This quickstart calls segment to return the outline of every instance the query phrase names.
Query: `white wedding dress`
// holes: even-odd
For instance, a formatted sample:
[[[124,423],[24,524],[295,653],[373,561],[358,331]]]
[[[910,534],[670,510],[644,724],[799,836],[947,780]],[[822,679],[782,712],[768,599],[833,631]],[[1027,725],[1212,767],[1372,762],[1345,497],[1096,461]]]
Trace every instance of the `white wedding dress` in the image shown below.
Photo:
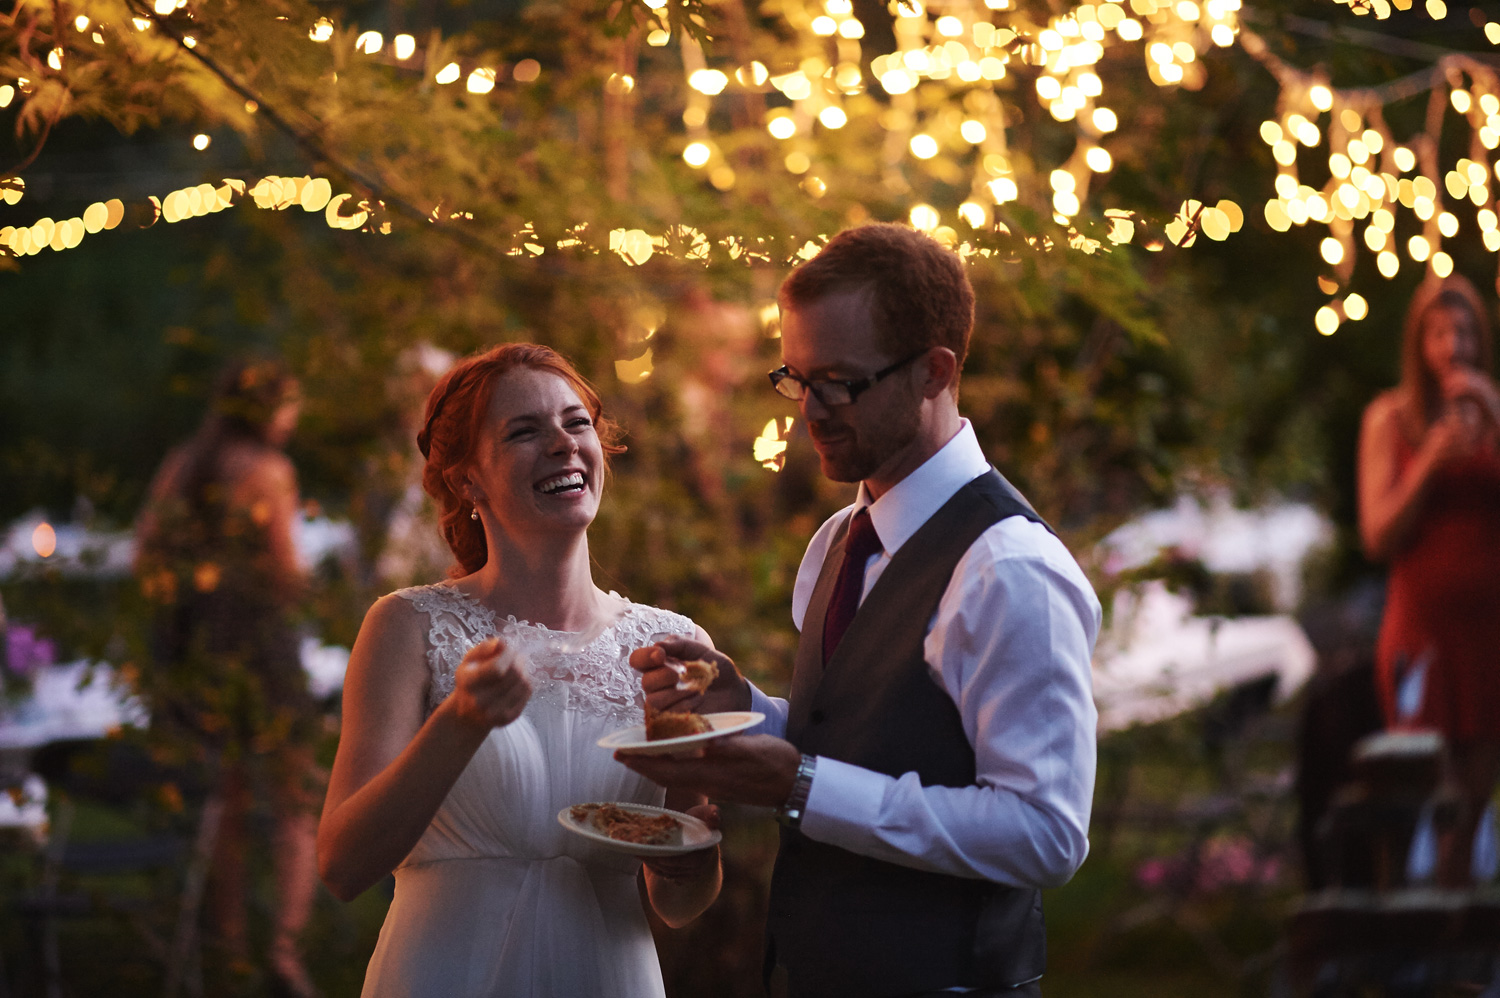
[[[639,678],[624,657],[658,631],[692,636],[695,626],[683,615],[632,603],[623,617],[582,652],[572,655],[540,649],[547,638],[560,632],[495,614],[448,584],[399,591],[428,621],[427,653],[431,682],[426,708],[429,714],[453,689],[454,671],[471,645],[496,634],[527,647],[532,663],[533,695],[519,720],[491,732],[452,788],[417,845],[395,871],[395,894],[367,971],[363,998],[643,998],[665,994],[658,961],[636,882],[640,859],[602,848],[562,828],[556,817],[563,807],[592,800],[662,804],[663,790],[620,764],[595,741],[612,730],[644,720]]]

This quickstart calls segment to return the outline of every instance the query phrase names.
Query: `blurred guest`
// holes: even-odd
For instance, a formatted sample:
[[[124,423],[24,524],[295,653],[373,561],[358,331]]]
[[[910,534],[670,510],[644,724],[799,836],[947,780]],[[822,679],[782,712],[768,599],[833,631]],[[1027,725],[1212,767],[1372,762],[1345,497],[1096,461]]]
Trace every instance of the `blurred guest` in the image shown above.
[[[1441,842],[1437,880],[1446,887],[1468,884],[1473,835],[1500,773],[1500,511],[1500,395],[1490,374],[1492,343],[1486,308],[1472,284],[1456,276],[1423,284],[1405,318],[1401,384],[1375,399],[1365,413],[1359,451],[1359,516],[1362,541],[1369,557],[1390,563],[1386,610],[1379,641],[1377,675],[1387,724],[1439,729],[1448,741],[1449,778],[1462,801],[1458,820]]]
[[[155,478],[137,529],[137,569],[145,595],[156,604],[152,667],[142,674],[155,732],[216,775],[224,805],[212,870],[212,907],[223,947],[236,973],[249,975],[246,910],[246,818],[252,803],[252,784],[267,783],[275,822],[274,853],[278,899],[269,962],[274,984],[285,993],[308,996],[314,992],[297,949],[297,939],[307,920],[316,883],[315,853],[317,782],[312,748],[320,717],[300,666],[294,610],[305,583],[292,538],[299,501],[294,468],[282,449],[295,428],[301,405],[298,382],[276,361],[234,363],[226,372],[196,435],[168,455]]]

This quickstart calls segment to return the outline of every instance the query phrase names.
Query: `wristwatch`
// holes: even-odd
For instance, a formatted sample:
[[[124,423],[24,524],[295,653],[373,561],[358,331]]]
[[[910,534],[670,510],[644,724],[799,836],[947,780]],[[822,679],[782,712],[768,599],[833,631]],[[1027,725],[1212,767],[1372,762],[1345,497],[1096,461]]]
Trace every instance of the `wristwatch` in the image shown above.
[[[790,793],[786,801],[776,812],[776,820],[788,828],[795,829],[799,828],[805,811],[815,773],[817,757],[805,753],[801,755],[797,773]]]

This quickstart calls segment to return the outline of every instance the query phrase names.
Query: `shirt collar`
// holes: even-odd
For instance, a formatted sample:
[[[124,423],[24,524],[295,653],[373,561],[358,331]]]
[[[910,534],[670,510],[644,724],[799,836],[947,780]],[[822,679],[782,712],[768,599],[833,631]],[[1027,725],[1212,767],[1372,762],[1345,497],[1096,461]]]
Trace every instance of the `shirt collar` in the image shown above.
[[[891,556],[961,488],[991,468],[969,421],[963,418],[959,431],[932,457],[873,502],[864,484],[860,484],[854,510],[868,507],[872,523],[887,555]]]

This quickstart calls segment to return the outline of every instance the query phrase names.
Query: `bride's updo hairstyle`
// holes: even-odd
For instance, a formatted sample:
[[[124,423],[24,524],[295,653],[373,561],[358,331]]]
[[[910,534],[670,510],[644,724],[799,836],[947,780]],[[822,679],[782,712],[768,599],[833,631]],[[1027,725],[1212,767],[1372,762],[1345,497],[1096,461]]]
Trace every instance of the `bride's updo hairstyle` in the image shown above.
[[[482,524],[470,517],[474,507],[464,494],[464,476],[480,442],[496,381],[516,368],[529,368],[557,375],[571,386],[591,416],[606,457],[624,451],[618,426],[603,415],[599,393],[566,359],[549,347],[526,342],[501,345],[461,360],[440,379],[428,397],[423,428],[417,436],[417,444],[426,461],[423,472],[423,488],[439,504],[441,533],[458,561],[448,572],[455,578],[478,571],[487,561],[487,548]]]

